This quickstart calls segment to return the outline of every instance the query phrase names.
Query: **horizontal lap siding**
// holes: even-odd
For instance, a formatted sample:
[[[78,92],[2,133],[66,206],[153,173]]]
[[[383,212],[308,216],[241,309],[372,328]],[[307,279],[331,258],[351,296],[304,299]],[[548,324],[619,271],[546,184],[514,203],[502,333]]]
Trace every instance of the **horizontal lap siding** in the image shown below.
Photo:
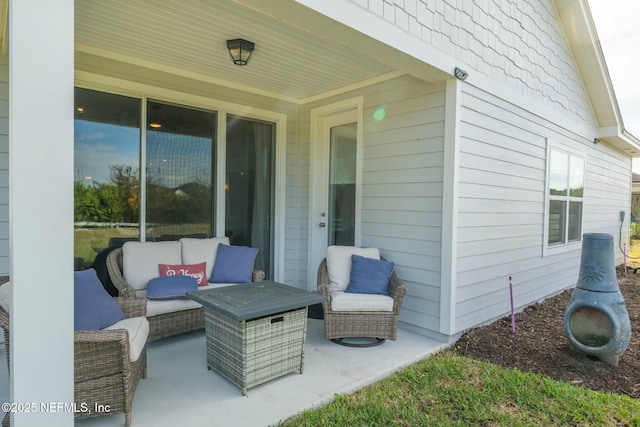
[[[458,332],[509,314],[509,276],[512,276],[515,306],[521,308],[576,284],[581,248],[566,253],[543,256],[543,247],[547,138],[586,155],[586,166],[583,232],[605,232],[614,234],[617,242],[617,211],[630,209],[630,174],[631,160],[622,153],[603,143],[594,145],[592,135],[576,135],[557,125],[546,121],[477,88],[464,86],[460,129],[459,176],[459,205],[457,257],[456,328]]]
[[[444,86],[435,87],[406,76],[367,89],[365,94],[362,205],[362,245],[378,247],[384,256],[395,263],[395,271],[408,288],[399,319],[413,330],[423,331],[427,334],[436,334],[439,329],[440,269],[441,240],[444,114]],[[374,112],[382,107],[387,115],[380,121],[374,119]]]

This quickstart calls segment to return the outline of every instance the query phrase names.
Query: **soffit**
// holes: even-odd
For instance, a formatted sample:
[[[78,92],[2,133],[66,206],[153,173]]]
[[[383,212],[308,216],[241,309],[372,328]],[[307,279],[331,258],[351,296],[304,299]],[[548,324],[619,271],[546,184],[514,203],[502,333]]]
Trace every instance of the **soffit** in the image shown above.
[[[75,6],[75,41],[77,50],[151,67],[196,76],[252,91],[277,97],[295,100],[305,99],[397,71],[394,67],[362,52],[350,48],[347,43],[340,43],[312,34],[299,25],[292,25],[264,13],[229,0],[176,2],[167,0],[123,1],[95,1],[77,0]],[[256,43],[254,55],[248,65],[241,67],[233,64],[226,47],[226,39],[243,38]]]

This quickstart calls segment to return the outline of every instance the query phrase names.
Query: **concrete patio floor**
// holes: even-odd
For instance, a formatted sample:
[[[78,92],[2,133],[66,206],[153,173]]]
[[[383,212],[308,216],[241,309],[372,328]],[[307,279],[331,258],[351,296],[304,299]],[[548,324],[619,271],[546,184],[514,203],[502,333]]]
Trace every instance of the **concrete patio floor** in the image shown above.
[[[303,374],[292,373],[249,389],[246,396],[234,385],[213,371],[207,370],[204,331],[190,333],[150,343],[148,347],[148,376],[138,384],[133,404],[132,427],[162,427],[166,426],[249,427],[272,426],[307,409],[332,401],[335,394],[348,394],[389,375],[446,347],[446,344],[400,329],[397,341],[388,341],[380,346],[368,348],[355,348],[340,346],[324,339],[323,320],[309,319]],[[124,426],[124,415],[108,415],[100,417],[76,421],[76,426]],[[9,402],[9,386],[3,345],[0,356],[0,401]]]

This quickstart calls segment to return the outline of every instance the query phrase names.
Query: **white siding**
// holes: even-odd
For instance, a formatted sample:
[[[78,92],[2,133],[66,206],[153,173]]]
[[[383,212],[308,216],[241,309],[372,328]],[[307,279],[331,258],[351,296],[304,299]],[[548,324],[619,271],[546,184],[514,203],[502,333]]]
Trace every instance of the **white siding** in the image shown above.
[[[457,273],[456,330],[461,331],[509,313],[509,275],[513,281],[515,306],[522,307],[575,284],[578,273],[580,249],[557,255],[543,256],[543,244],[547,139],[584,153],[587,161],[586,167],[583,232],[603,232],[613,234],[618,247],[619,211],[629,212],[630,176],[631,160],[624,154],[604,144],[593,144],[593,135],[576,135],[556,124],[548,122],[477,88],[465,84],[462,105],[459,188],[458,269]],[[622,262],[622,255],[617,251],[618,263]],[[621,237],[627,242],[626,233]]]
[[[9,145],[8,136],[9,130],[8,119],[9,115],[8,70],[7,57],[5,56],[0,61],[0,276],[5,276],[9,275],[9,178]]]
[[[404,301],[400,318],[403,323],[426,334],[439,330],[439,319],[442,205],[442,189],[444,142],[444,114],[445,91],[444,85],[434,87],[409,77],[393,80],[394,87],[381,87],[365,94],[362,219],[362,246],[379,247],[384,256],[395,262],[395,271],[408,288],[408,294]],[[373,119],[374,113],[380,106],[386,109],[386,117],[380,121]]]
[[[580,75],[564,37],[564,31],[558,20],[556,11],[552,0],[503,0],[499,1],[417,0],[396,1],[384,0],[350,0],[356,4],[367,9],[372,13],[454,57],[460,61],[460,66],[469,72],[479,72],[527,97],[538,101],[560,112],[578,123],[587,124],[592,122],[592,111],[584,90]]]

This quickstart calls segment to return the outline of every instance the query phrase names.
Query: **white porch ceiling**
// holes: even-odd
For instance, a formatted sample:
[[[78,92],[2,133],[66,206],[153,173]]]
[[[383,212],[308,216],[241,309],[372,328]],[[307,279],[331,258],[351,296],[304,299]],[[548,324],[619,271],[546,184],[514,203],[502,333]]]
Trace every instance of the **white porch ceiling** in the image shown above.
[[[75,41],[77,50],[149,67],[198,76],[208,81],[214,80],[235,87],[240,85],[248,90],[291,100],[304,100],[344,87],[397,72],[396,68],[368,52],[357,51],[348,46],[349,40],[336,41],[313,34],[304,29],[304,21],[294,25],[255,9],[230,0],[200,1],[139,0],[99,1],[77,0],[75,4]],[[257,44],[249,65],[241,67],[233,64],[226,47],[226,39],[244,38]],[[304,9],[300,20],[308,19],[310,11],[294,2],[277,1],[281,6]],[[340,25],[318,14],[311,13],[314,19],[327,21],[327,27]],[[372,40],[372,51],[379,42]]]

